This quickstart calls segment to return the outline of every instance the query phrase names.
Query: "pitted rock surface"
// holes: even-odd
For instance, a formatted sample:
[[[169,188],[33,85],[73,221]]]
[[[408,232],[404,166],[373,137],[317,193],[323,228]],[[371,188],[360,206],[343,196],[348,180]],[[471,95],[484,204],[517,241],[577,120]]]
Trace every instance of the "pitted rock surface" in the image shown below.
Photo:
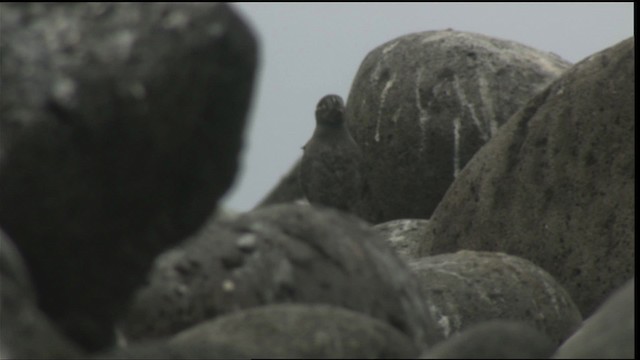
[[[419,244],[429,238],[425,237],[428,220],[420,219],[401,219],[390,221],[373,226],[388,242],[391,246],[402,259],[409,261],[419,258],[418,253],[419,246],[426,247],[426,244]]]
[[[0,99],[0,224],[24,255],[38,292],[40,306],[56,323],[84,347],[96,350],[112,343],[113,320],[135,287],[141,284],[156,254],[194,232],[215,208],[218,199],[228,189],[235,175],[245,118],[251,94],[256,63],[256,42],[252,33],[229,6],[218,4],[195,4],[81,3],[2,4],[0,6],[0,58],[2,65],[2,95]]]
[[[479,252],[462,250],[456,253],[425,257],[410,263],[411,268],[420,279],[426,302],[433,316],[437,321],[445,337],[449,337],[473,325],[490,320],[500,319],[520,321],[530,325],[544,333],[558,345],[573,333],[581,324],[582,318],[578,309],[566,291],[546,272],[527,260],[501,253]]]
[[[429,218],[452,181],[478,149],[494,135],[499,127],[531,97],[559,76],[570,64],[555,55],[536,50],[517,43],[472,33],[446,30],[425,32],[406,35],[383,44],[371,51],[362,62],[353,82],[346,107],[346,117],[352,134],[364,154],[365,176],[368,182],[359,216],[373,223],[404,218]]]
[[[232,313],[203,323],[183,331],[172,338],[171,343],[186,347],[194,345],[211,344],[219,344],[241,349],[252,358],[313,358],[334,359],[357,358],[365,359],[406,358],[414,358],[419,354],[416,345],[404,334],[385,322],[360,313],[328,305],[277,304],[258,307]]]
[[[231,221],[213,222],[193,238],[159,257],[150,276],[149,284],[138,291],[129,313],[118,327],[127,339],[134,340],[170,335],[202,321],[237,310],[269,304],[288,302],[336,305],[366,314],[386,322],[406,334],[418,344],[427,345],[443,338],[424,305],[416,279],[407,266],[369,225],[354,216],[327,208],[284,204],[266,207],[240,215]]]
[[[605,302],[592,316],[585,320],[581,328],[560,347],[554,357],[563,359],[574,358],[609,359],[635,358],[635,278],[633,278],[608,298]]]
[[[504,252],[526,258],[547,271],[565,287],[585,317],[634,274],[635,202],[635,80],[634,42],[631,38],[591,56],[577,64],[543,92],[535,97],[503,126],[495,137],[477,153],[454,182],[432,217],[428,226],[429,248],[424,248],[424,254],[447,253],[462,249]]]
[[[464,331],[436,345],[420,358],[425,359],[545,359],[551,357],[557,346],[544,334],[527,324],[520,322],[501,320],[494,320],[475,325]]]

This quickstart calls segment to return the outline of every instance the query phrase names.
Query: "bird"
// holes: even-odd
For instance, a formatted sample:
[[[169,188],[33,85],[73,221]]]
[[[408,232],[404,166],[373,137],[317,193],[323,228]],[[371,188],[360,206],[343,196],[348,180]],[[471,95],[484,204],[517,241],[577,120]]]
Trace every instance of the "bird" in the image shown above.
[[[299,182],[302,190],[310,204],[330,207],[349,212],[354,212],[360,196],[362,183],[361,173],[362,155],[360,149],[349,132],[345,122],[345,107],[341,96],[330,94],[321,98],[316,107],[315,114],[316,126],[312,136],[306,144],[302,147],[303,151],[299,174]]]

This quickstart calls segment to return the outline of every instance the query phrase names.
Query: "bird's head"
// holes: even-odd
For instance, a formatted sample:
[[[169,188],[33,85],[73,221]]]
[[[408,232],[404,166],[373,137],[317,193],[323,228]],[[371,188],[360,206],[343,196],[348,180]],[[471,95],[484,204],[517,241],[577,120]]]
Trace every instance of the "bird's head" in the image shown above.
[[[342,98],[337,95],[330,94],[323,97],[318,103],[315,111],[316,117],[316,123],[320,125],[339,126],[343,124],[344,120],[344,104]]]

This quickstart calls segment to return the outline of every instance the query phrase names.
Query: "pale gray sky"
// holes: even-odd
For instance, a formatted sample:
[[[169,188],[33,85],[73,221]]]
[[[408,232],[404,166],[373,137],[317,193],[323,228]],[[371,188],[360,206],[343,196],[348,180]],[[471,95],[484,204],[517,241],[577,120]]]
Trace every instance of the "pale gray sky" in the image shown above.
[[[405,34],[430,30],[452,29],[473,32],[514,41],[545,51],[556,53],[568,61],[575,62],[633,35],[633,3],[605,3],[239,3],[234,6],[254,29],[260,41],[261,56],[256,88],[245,136],[245,147],[241,156],[241,168],[232,187],[223,201],[227,208],[238,211],[249,210],[270,191],[301,154],[301,148],[311,135],[315,124],[314,111],[317,100],[329,93],[340,94],[346,101],[351,83],[361,62],[369,51],[383,43]]]

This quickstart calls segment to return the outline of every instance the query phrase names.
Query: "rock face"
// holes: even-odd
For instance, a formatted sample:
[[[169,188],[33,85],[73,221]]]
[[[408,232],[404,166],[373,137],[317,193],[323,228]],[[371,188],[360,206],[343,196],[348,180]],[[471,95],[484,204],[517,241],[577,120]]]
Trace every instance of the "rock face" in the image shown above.
[[[388,242],[391,246],[401,258],[407,261],[418,259],[418,249],[425,238],[428,220],[420,219],[398,219],[376,225],[374,227]],[[426,245],[422,244],[423,248]]]
[[[409,263],[412,269],[420,279],[424,296],[432,315],[437,321],[444,336],[448,337],[475,324],[496,319],[505,319],[524,322],[538,329],[544,333],[558,345],[573,333],[581,324],[582,318],[576,306],[565,290],[546,272],[530,262],[520,258],[500,253],[479,252],[463,250],[453,254],[445,254],[423,258]]]
[[[192,239],[159,257],[151,274],[149,284],[138,292],[128,314],[119,327],[125,338],[135,340],[170,335],[202,321],[237,310],[269,304],[288,302],[330,304],[361,312],[391,324],[422,346],[441,340],[442,336],[424,306],[417,282],[406,266],[367,224],[353,216],[327,208],[284,204],[262,208],[239,216],[233,220],[213,222]]]
[[[619,289],[589,318],[585,321],[582,327],[559,348],[553,358],[579,358],[608,359],[635,358],[635,279],[632,279]]]
[[[72,358],[81,355],[79,349],[53,326],[50,321],[37,307],[35,293],[28,274],[18,250],[4,233],[0,231],[0,359],[53,358]]]
[[[526,323],[501,320],[495,320],[478,324],[438,344],[421,357],[421,359],[546,359],[552,355],[556,347],[548,337]]]
[[[335,359],[355,358],[368,359],[401,358],[415,358],[418,354],[417,348],[407,336],[386,323],[363,314],[337,307],[321,305],[278,304],[260,307],[232,313],[190,328],[176,335],[170,342],[185,347],[201,344],[219,344],[240,349],[251,358],[312,358]]]
[[[347,103],[346,116],[352,134],[363,151],[366,175],[369,186],[360,215],[364,219],[374,223],[403,218],[429,218],[454,178],[478,149],[496,133],[497,129],[533,95],[541,90],[571,65],[552,54],[542,52],[513,42],[496,39],[477,34],[447,30],[422,32],[403,36],[388,42],[371,51],[363,61],[353,82]]]
[[[0,226],[15,240],[32,273],[42,309],[70,335],[88,349],[98,349],[111,343],[113,320],[134,288],[142,282],[155,254],[196,230],[215,208],[218,198],[226,191],[234,178],[246,112],[249,104],[257,58],[255,37],[229,6],[212,4],[67,4],[2,5],[0,13],[3,93],[0,102]]]
[[[495,137],[477,153],[452,185],[431,219],[425,248],[420,250],[426,255],[451,252],[462,249],[506,252],[528,259],[547,271],[566,288],[584,316],[589,316],[605,298],[634,274],[634,201],[635,169],[634,132],[635,128],[634,47],[633,39],[628,39],[579,63],[544,91],[535,97],[503,126]]]

